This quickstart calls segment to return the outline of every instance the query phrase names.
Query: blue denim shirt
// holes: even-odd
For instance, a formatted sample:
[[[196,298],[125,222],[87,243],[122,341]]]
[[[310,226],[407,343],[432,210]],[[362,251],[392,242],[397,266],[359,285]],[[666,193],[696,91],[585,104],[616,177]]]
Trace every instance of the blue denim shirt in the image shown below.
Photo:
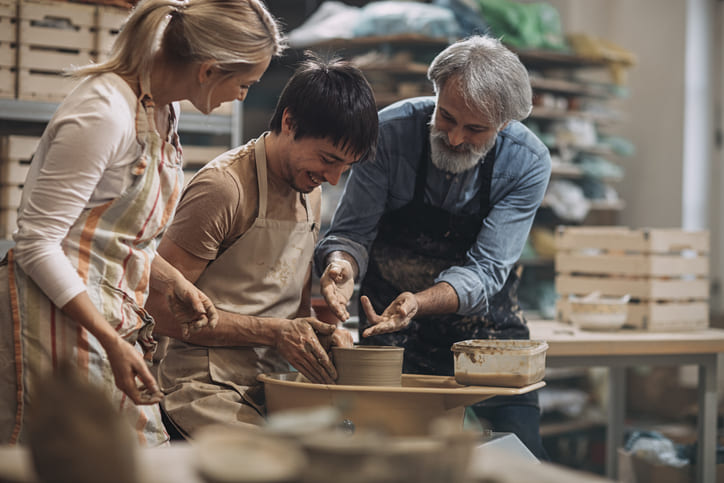
[[[434,282],[448,282],[459,296],[459,315],[481,315],[487,313],[487,300],[501,289],[513,265],[519,258],[549,181],[551,166],[550,155],[544,144],[520,122],[512,121],[498,135],[495,148],[496,154],[490,193],[491,210],[484,221],[476,242],[468,251],[463,265],[450,267],[439,274]],[[378,223],[384,213],[400,208],[412,200],[418,163],[429,137],[429,123],[435,97],[421,97],[398,102],[382,110],[379,115],[380,127],[376,158],[355,166],[351,171],[328,231],[315,249],[315,264],[319,274],[324,270],[326,255],[337,250],[349,253],[358,263],[361,279],[366,272],[369,251],[376,236]],[[457,214],[475,214],[480,212],[479,193],[483,160],[474,168],[457,175],[438,170],[428,158],[428,175],[424,202]]]

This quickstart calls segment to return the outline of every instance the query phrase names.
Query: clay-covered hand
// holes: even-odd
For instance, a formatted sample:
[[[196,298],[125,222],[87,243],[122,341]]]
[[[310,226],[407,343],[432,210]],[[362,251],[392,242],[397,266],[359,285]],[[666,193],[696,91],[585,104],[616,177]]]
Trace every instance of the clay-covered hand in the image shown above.
[[[277,337],[275,346],[282,356],[309,380],[315,383],[321,383],[332,384],[337,377],[336,371],[327,353],[321,343],[320,338],[333,335],[337,327],[310,317],[289,320],[281,326],[280,332]]]
[[[350,317],[347,307],[354,291],[354,275],[352,265],[348,261],[341,259],[330,261],[320,279],[321,293],[330,309],[339,320],[346,321]]]
[[[410,292],[403,292],[397,296],[394,301],[379,316],[375,311],[369,299],[365,296],[361,297],[361,301],[363,309],[371,326],[366,329],[362,335],[365,337],[398,331],[407,327],[418,310],[418,303],[415,295]]]
[[[173,285],[173,289],[167,293],[167,299],[171,313],[173,314],[175,320],[180,323],[182,330],[182,336],[187,339],[190,335],[191,331],[196,331],[204,327],[215,328],[218,322],[218,315],[216,309],[210,299],[199,289],[192,283],[183,277],[179,277]]]
[[[163,396],[143,357],[131,344],[119,337],[104,346],[107,353],[114,377],[116,386],[122,391],[137,405],[148,405],[160,402]]]

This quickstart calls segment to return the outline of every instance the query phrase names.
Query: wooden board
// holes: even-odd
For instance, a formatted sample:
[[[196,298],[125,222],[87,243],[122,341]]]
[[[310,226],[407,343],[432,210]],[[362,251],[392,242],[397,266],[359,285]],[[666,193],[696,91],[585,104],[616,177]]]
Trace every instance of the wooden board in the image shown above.
[[[72,29],[67,29],[39,26],[28,20],[21,19],[19,22],[18,42],[22,45],[36,45],[60,48],[77,49],[92,49],[94,45],[95,36],[90,27],[78,27],[78,30]],[[74,4],[67,3],[69,6]]]
[[[129,9],[107,5],[99,5],[97,8],[97,19],[95,26],[97,30],[106,30],[118,32],[126,19],[130,13]]]
[[[36,23],[42,22],[55,25],[61,28],[67,24],[69,30],[75,28],[85,27],[87,28],[94,27],[96,23],[96,6],[89,4],[82,4],[62,1],[40,0],[20,0],[18,6],[18,16],[23,21],[32,21]]]
[[[17,81],[18,87],[18,98],[26,100],[37,100],[55,102],[60,102],[72,89],[76,83],[75,79],[56,74],[31,71],[27,69],[19,69]]]
[[[16,19],[9,17],[4,16],[0,12],[0,42],[9,42],[13,43],[17,42],[17,26]],[[0,9],[2,8],[2,4],[0,2]]]
[[[16,97],[16,85],[17,77],[16,73],[7,67],[0,66],[0,98],[8,98],[8,99]]]
[[[10,135],[0,137],[0,161],[10,160],[23,161],[29,162],[39,143],[41,137],[32,136]]]
[[[709,276],[709,257],[693,254],[689,257],[638,253],[624,254],[610,254],[605,252],[589,255],[576,252],[569,252],[557,251],[555,258],[555,264],[556,272],[567,274],[596,274],[618,276],[675,277],[688,276],[705,277]]]
[[[555,280],[556,290],[562,296],[573,294],[582,296],[597,291],[606,296],[623,296],[628,294],[633,298],[649,300],[654,299],[668,299],[673,300],[696,299],[704,300],[709,298],[709,282],[707,278],[688,279],[623,279],[612,277],[600,277],[557,275]]]
[[[15,208],[19,207],[22,195],[22,187],[19,185],[0,185],[0,209],[7,208]],[[3,178],[3,182],[5,181]]]
[[[16,67],[17,48],[9,42],[4,42],[0,39],[0,67],[11,68]]]
[[[4,17],[13,18],[17,16],[17,0],[0,0],[0,17]]]
[[[691,330],[706,329],[709,325],[709,305],[707,301],[682,301],[678,302],[668,301],[640,301],[638,302],[629,302],[627,309],[627,317],[623,329],[632,328],[656,332]],[[556,302],[557,319],[563,322],[569,323],[570,307],[566,298],[561,298]]]
[[[610,252],[614,250],[650,253],[653,252],[660,253],[681,252],[687,250],[708,253],[710,249],[709,238],[709,232],[705,230],[697,231],[686,231],[679,229],[631,229],[626,227],[612,226],[605,227],[559,227],[556,233],[556,245],[559,250],[597,249]]]
[[[61,73],[70,68],[76,66],[81,66],[90,63],[93,58],[90,49],[57,49],[34,45],[20,44],[18,51],[18,66],[20,69],[39,70],[50,73],[51,72]]]

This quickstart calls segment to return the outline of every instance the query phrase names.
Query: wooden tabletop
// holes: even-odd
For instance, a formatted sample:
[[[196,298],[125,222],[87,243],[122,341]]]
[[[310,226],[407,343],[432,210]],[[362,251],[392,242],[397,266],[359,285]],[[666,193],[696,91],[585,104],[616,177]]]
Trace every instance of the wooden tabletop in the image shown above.
[[[724,329],[711,329],[674,332],[654,332],[625,329],[614,331],[599,331],[581,330],[571,325],[556,321],[546,320],[528,320],[531,340],[546,340],[549,346],[547,356],[633,355],[694,354],[707,354],[724,352]]]

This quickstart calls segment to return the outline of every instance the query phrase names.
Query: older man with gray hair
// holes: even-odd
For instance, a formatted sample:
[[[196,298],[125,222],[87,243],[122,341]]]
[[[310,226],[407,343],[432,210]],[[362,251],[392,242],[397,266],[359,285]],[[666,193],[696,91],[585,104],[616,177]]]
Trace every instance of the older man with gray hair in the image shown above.
[[[404,346],[404,373],[453,375],[452,343],[467,339],[528,339],[529,331],[517,299],[518,274],[515,267],[548,184],[551,167],[550,155],[543,143],[520,122],[531,112],[532,94],[528,73],[516,55],[494,38],[476,35],[452,44],[436,56],[427,71],[436,95],[399,101],[379,112],[380,129],[375,159],[352,170],[328,232],[315,249],[315,264],[321,276],[322,293],[339,319],[346,320],[355,279],[361,282],[360,343]],[[547,458],[540,439],[538,397],[536,392],[515,397],[497,397],[471,407],[495,431],[515,433],[538,458]]]

